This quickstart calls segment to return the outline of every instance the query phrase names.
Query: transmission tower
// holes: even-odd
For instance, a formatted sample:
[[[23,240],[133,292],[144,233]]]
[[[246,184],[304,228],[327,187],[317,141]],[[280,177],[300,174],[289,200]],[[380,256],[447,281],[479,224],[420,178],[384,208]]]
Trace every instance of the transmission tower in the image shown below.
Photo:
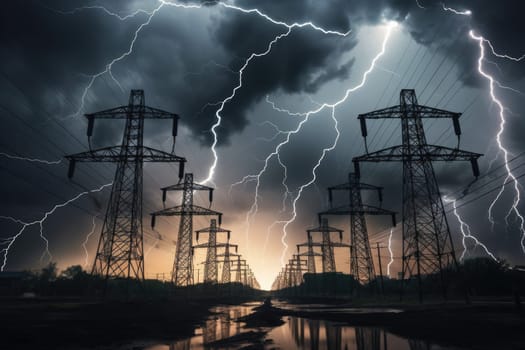
[[[86,152],[65,156],[69,161],[68,178],[73,177],[76,162],[106,162],[117,163],[112,189],[91,274],[104,276],[105,280],[109,278],[134,278],[144,280],[143,230],[142,219],[143,211],[142,207],[143,189],[143,162],[179,162],[179,179],[184,172],[185,159],[170,153],[144,146],[143,141],[145,119],[173,119],[172,135],[175,141],[177,130],[178,115],[154,108],[146,106],[143,90],[131,90],[128,106],[122,106],[85,115],[88,121],[87,135],[89,140],[90,150]],[[92,135],[95,119],[125,119],[125,125],[124,134],[121,145],[92,150],[90,139]]]
[[[223,260],[218,260],[218,262],[223,264],[222,272],[221,277],[221,283],[226,284],[231,282],[231,266],[233,263],[232,257],[240,256],[237,252],[238,246],[234,244],[230,244],[229,242],[224,245],[225,251],[221,254],[217,254],[217,258],[223,257]],[[232,253],[230,250],[231,246],[235,248],[235,253]]]
[[[322,244],[316,243],[313,242],[313,239],[311,235],[308,235],[307,240],[308,238],[308,241],[304,243],[297,244],[297,255],[302,256],[306,256],[307,258],[307,272],[313,274],[317,273],[316,272],[315,256],[321,256],[322,258],[322,254],[314,251],[314,246],[322,246]],[[300,250],[301,246],[302,247],[306,247],[308,251],[301,253]]]
[[[218,227],[216,219],[210,219],[210,227],[202,229],[196,231],[196,239],[198,243],[200,233],[208,233],[209,237],[207,243],[199,244],[193,246],[193,249],[204,248],[206,249],[206,258],[204,266],[204,283],[218,283],[218,279],[217,248],[225,248],[229,250],[229,242],[231,231],[229,230]],[[217,243],[217,233],[227,233],[227,243]]]
[[[231,271],[236,273],[235,282],[237,282],[246,285],[249,267],[245,259],[241,259],[241,254],[237,255],[237,262],[233,265],[235,265],[235,268]]]
[[[324,215],[350,215],[350,243],[351,273],[358,282],[363,285],[369,283],[375,279],[375,273],[367,229],[365,215],[391,215],[395,227],[395,213],[378,207],[363,204],[361,193],[362,190],[372,190],[378,192],[379,200],[382,203],[382,188],[360,182],[359,176],[351,172],[348,177],[348,182],[343,184],[328,188],[330,206],[332,207],[333,203],[333,191],[345,190],[349,192],[349,204],[342,206],[333,208],[319,214],[320,218]]]
[[[180,220],[175,259],[173,267],[173,272],[172,279],[176,286],[187,286],[193,284],[192,247],[193,215],[204,216],[218,216],[220,226],[222,213],[206,208],[198,206],[193,204],[193,191],[209,191],[209,197],[210,207],[213,200],[213,188],[198,184],[193,182],[193,173],[188,173],[184,175],[184,182],[167,187],[161,189],[163,193],[163,200],[165,203],[167,191],[182,191],[182,204],[174,207],[168,208],[152,213],[152,227],[155,227],[156,216],[181,216]]]
[[[302,273],[307,271],[307,261],[303,259],[297,254],[293,254],[292,258],[289,261],[287,265],[287,287],[297,286],[301,284],[302,280]]]
[[[350,247],[348,244],[342,243],[343,231],[339,229],[328,226],[328,220],[325,218],[320,219],[321,225],[316,228],[307,230],[307,234],[310,241],[313,233],[321,233],[322,238],[322,242],[318,243],[310,243],[314,246],[321,246],[322,266],[322,272],[327,273],[336,272],[336,268],[334,252],[334,247]],[[331,239],[331,233],[335,232],[339,234],[339,242],[333,242]]]
[[[408,277],[417,277],[420,302],[422,298],[422,276],[439,274],[444,295],[446,298],[446,286],[443,269],[451,264],[457,266],[453,244],[438,185],[433,167],[433,161],[470,161],[475,178],[479,176],[477,159],[482,155],[458,149],[461,132],[459,121],[460,113],[455,113],[418,104],[414,90],[402,90],[400,94],[400,105],[387,108],[359,115],[362,134],[366,141],[367,132],[366,119],[401,119],[402,144],[374,152],[363,155],[353,159],[356,173],[359,174],[359,162],[374,162],[395,161],[403,163],[403,240],[402,277],[404,281]],[[438,118],[452,118],[454,130],[458,138],[458,146],[454,148],[427,144],[422,119],[435,119]]]

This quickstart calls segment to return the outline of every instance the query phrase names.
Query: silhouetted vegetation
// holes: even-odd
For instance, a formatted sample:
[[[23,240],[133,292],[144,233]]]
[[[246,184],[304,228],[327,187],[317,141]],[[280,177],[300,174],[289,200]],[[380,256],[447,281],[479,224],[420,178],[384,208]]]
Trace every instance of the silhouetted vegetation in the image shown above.
[[[503,261],[497,262],[489,258],[474,258],[468,259],[461,263],[458,270],[450,268],[444,271],[443,278],[447,286],[446,293],[448,298],[464,298],[467,292],[472,297],[495,297],[523,295],[525,291],[525,272],[514,271]],[[373,299],[383,296],[394,300],[400,297],[402,280],[393,279],[383,276],[383,281],[379,278],[366,285],[361,285],[354,280],[352,276],[339,273],[320,274],[304,274],[302,283],[298,286],[287,288],[277,292],[278,295],[288,297],[316,297],[321,298],[332,297]],[[440,274],[422,276],[423,293],[427,298],[442,297],[444,292],[442,287]],[[416,279],[404,280],[403,293],[406,299],[414,298],[417,294],[419,284]]]
[[[155,280],[148,280],[142,281],[126,279],[111,279],[107,281],[98,276],[93,276],[87,272],[79,265],[70,266],[59,273],[56,263],[52,262],[37,272],[26,271],[22,272],[8,272],[0,274],[0,295],[6,296],[45,297],[102,297],[112,299],[119,299],[144,298],[148,299],[177,298],[209,299],[220,298],[226,300],[230,298],[243,299],[248,299],[252,297],[258,297],[261,293],[239,283],[221,284],[200,284],[187,287],[177,288],[170,282]]]

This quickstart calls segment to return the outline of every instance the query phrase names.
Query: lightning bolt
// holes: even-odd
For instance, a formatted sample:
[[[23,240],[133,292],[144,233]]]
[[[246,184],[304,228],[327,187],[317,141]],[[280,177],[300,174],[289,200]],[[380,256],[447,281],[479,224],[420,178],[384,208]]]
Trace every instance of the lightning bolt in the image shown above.
[[[23,157],[9,154],[4,152],[0,152],[0,156],[2,156],[10,159],[27,161],[30,162],[39,163],[49,165],[53,165],[60,164],[62,160],[60,159],[61,160],[52,161],[35,158]]]
[[[453,8],[447,7],[446,7],[444,3],[441,3],[442,7],[444,11],[448,11],[453,13],[457,15],[470,16],[472,15],[472,12],[469,10],[457,10]]]
[[[285,258],[288,247],[286,240],[287,234],[287,229],[295,220],[297,216],[297,203],[301,197],[303,190],[313,184],[316,180],[316,171],[324,159],[325,155],[336,147],[340,134],[338,127],[338,121],[335,115],[335,109],[341,104],[345,102],[352,93],[364,86],[370,73],[374,70],[376,63],[379,59],[386,51],[386,47],[392,31],[397,26],[397,22],[388,22],[385,36],[383,40],[380,52],[375,56],[367,70],[365,71],[359,84],[351,88],[347,89],[343,97],[334,103],[323,103],[316,109],[303,113],[293,113],[285,109],[277,108],[272,104],[275,110],[279,112],[284,112],[290,115],[298,115],[303,116],[296,128],[286,133],[286,138],[276,146],[273,152],[268,155],[266,159],[263,167],[258,174],[245,176],[242,180],[232,185],[233,186],[239,184],[248,179],[257,181],[254,197],[254,201],[250,209],[247,214],[249,224],[249,218],[257,212],[258,205],[260,178],[268,168],[269,161],[274,157],[278,156],[282,147],[289,143],[291,136],[297,134],[308,121],[311,116],[317,114],[325,109],[331,109],[331,117],[334,122],[334,129],[336,132],[336,136],[332,145],[323,149],[320,157],[312,169],[312,176],[310,180],[299,187],[296,195],[292,200],[292,215],[288,220],[276,221],[272,225],[279,223],[283,225],[283,233],[281,240],[284,247],[281,257],[281,264],[285,267]]]
[[[470,227],[461,217],[457,210],[456,203],[456,199],[452,198],[448,198],[444,195],[443,200],[447,203],[452,203],[453,208],[453,212],[455,216],[460,224],[460,230],[462,235],[462,239],[463,251],[460,257],[460,261],[462,261],[468,251],[467,245],[466,244],[466,240],[469,239],[473,240],[475,244],[475,247],[482,247],[486,254],[490,256],[493,260],[497,262],[498,260],[490,250],[486,246],[486,245],[479,241],[476,237],[472,235]]]
[[[45,236],[44,237],[43,228],[44,222],[57,210],[66,206],[74,202],[84,196],[92,193],[99,192],[108,187],[112,186],[113,182],[102,186],[96,189],[82,192],[70,199],[62,203],[56,205],[50,210],[45,213],[42,218],[30,222],[26,222],[12,217],[4,216],[0,216],[1,219],[8,220],[19,224],[22,226],[16,234],[1,241],[0,246],[5,246],[0,251],[3,255],[3,262],[0,268],[0,271],[4,271],[7,264],[9,251],[17,239],[25,232],[27,228],[37,225],[39,226],[40,236],[45,241],[45,250],[42,257],[47,254],[51,259],[52,256],[49,250],[49,242]]]
[[[506,109],[503,104],[496,95],[495,91],[495,87],[498,83],[493,77],[484,70],[483,65],[483,61],[485,57],[485,47],[483,43],[487,41],[481,36],[475,34],[472,30],[468,33],[470,37],[478,42],[480,51],[478,59],[478,73],[482,76],[489,82],[489,88],[491,99],[496,105],[499,111],[498,115],[500,120],[499,129],[496,135],[496,141],[503,157],[507,176],[504,181],[504,183],[508,181],[513,182],[514,196],[513,202],[505,218],[505,221],[513,212],[520,221],[519,227],[521,234],[521,238],[520,242],[522,250],[525,254],[525,219],[518,209],[521,199],[520,186],[515,176],[512,172],[508,163],[509,152],[503,144],[501,139],[504,132],[506,123],[505,112]],[[499,200],[505,190],[505,186],[502,187],[489,207],[488,214],[490,222],[494,225],[494,221],[492,211],[495,205]]]
[[[135,11],[130,14],[123,16],[117,13],[113,12],[109,10],[103,6],[97,5],[91,6],[84,6],[73,9],[69,11],[65,11],[45,6],[46,8],[51,10],[59,14],[66,15],[73,15],[86,10],[100,10],[104,12],[108,15],[116,18],[121,21],[125,21],[126,20],[134,17],[140,14],[144,14],[151,15],[151,13],[143,9],[139,9]]]
[[[201,5],[185,5],[168,2],[162,2],[168,4],[178,7],[185,7],[190,6],[193,8],[200,8],[204,6],[212,4],[235,10],[247,14],[255,14],[274,24],[288,28],[285,33],[277,35],[269,44],[266,50],[260,53],[252,53],[245,61],[238,73],[239,75],[238,83],[233,89],[231,94],[223,100],[215,114],[216,121],[212,126],[210,131],[213,135],[213,142],[211,146],[211,151],[213,156],[213,160],[208,172],[208,177],[201,182],[208,183],[213,179],[218,162],[218,157],[216,147],[218,143],[218,136],[216,130],[221,125],[222,119],[221,114],[226,104],[232,100],[236,95],[237,91],[242,88],[244,71],[248,66],[251,61],[255,58],[265,56],[269,54],[274,44],[284,37],[288,36],[293,28],[300,28],[309,27],[324,34],[329,34],[343,36],[347,36],[350,32],[342,32],[324,29],[310,22],[305,22],[301,23],[295,22],[291,24],[276,20],[272,18],[258,9],[247,9],[234,5],[218,1],[205,2]]]
[[[391,228],[390,231],[388,241],[388,249],[390,256],[390,260],[387,265],[387,275],[390,276],[390,268],[392,264],[394,261],[392,246],[393,228]]]
[[[333,143],[330,147],[323,149],[321,156],[312,170],[312,177],[310,181],[300,186],[296,196],[292,202],[292,215],[288,221],[286,221],[283,227],[283,234],[281,238],[281,241],[284,247],[281,257],[281,264],[285,266],[285,257],[288,246],[286,242],[287,233],[287,229],[290,224],[294,222],[297,216],[297,203],[301,196],[304,189],[308,187],[316,181],[316,171],[324,159],[325,155],[336,147],[340,136],[340,133],[338,127],[338,121],[335,115],[335,111],[336,107],[345,102],[351,94],[365,85],[369,74],[374,70],[377,61],[383,56],[386,51],[386,46],[390,37],[393,28],[397,27],[397,22],[388,22],[386,34],[383,40],[380,52],[375,56],[370,65],[363,75],[361,82],[357,85],[347,90],[342,98],[333,104],[323,103],[318,109],[308,112],[305,121],[305,123],[312,114],[316,114],[325,108],[331,108],[331,117],[334,122],[334,128],[336,132],[336,136]]]
[[[150,11],[142,10],[137,10],[133,13],[126,16],[122,16],[106,9],[101,6],[90,6],[82,7],[69,11],[57,11],[63,14],[73,14],[80,11],[88,9],[98,9],[103,11],[107,14],[123,21],[135,16],[140,13],[147,14],[146,21],[139,25],[134,34],[127,51],[112,60],[106,65],[104,70],[90,76],[90,80],[82,92],[80,105],[76,112],[66,117],[69,118],[78,116],[84,108],[86,97],[96,79],[107,73],[117,85],[122,89],[122,87],[118,81],[113,75],[112,70],[113,66],[132,53],[136,41],[140,32],[149,25],[153,17],[165,6],[188,9],[199,9],[213,5],[218,6],[248,14],[254,14],[268,21],[273,24],[287,28],[286,32],[278,35],[270,42],[266,51],[259,53],[252,53],[246,60],[239,72],[238,85],[233,88],[232,93],[221,102],[219,107],[215,114],[216,120],[209,131],[213,134],[213,142],[211,146],[211,151],[213,156],[213,160],[208,172],[207,178],[199,182],[206,183],[212,182],[218,162],[218,157],[216,149],[218,142],[217,128],[221,125],[222,119],[221,113],[227,103],[231,101],[235,96],[237,91],[242,88],[244,70],[254,58],[265,56],[270,52],[273,45],[282,38],[288,36],[293,28],[309,28],[327,35],[336,35],[346,37],[351,31],[343,32],[325,29],[316,25],[312,21],[287,23],[283,21],[276,20],[260,10],[256,8],[246,8],[220,1],[204,1],[199,4],[185,4],[163,0],[159,0],[159,5]]]
[[[135,31],[127,50],[117,57],[110,60],[102,71],[89,76],[89,82],[84,88],[81,97],[79,108],[74,113],[67,116],[64,119],[76,117],[84,110],[85,102],[88,93],[97,79],[107,73],[122,91],[123,90],[122,86],[114,76],[112,70],[114,65],[130,55],[133,51],[135,44],[140,33],[144,28],[148,26],[155,15],[164,5],[164,1],[158,6],[149,12],[145,11],[141,12],[148,14],[146,20],[138,26],[138,27]],[[128,16],[121,17],[120,15],[112,14],[112,12],[104,8],[104,13],[105,12],[123,21],[129,18]],[[80,10],[89,8],[84,7],[76,10],[69,11],[69,15]],[[102,6],[97,6],[94,8],[103,8]]]
[[[519,57],[513,57],[506,54],[501,54],[495,51],[494,47],[490,41],[482,37],[480,37],[482,41],[486,43],[490,48],[493,55],[499,58],[511,60],[517,62],[521,61],[522,60],[525,58],[525,54]]]
[[[491,42],[480,35],[477,35],[473,30],[469,30],[469,37],[478,42],[479,48],[479,54],[477,62],[477,68],[478,72],[489,84],[489,91],[492,102],[498,107],[499,129],[496,135],[496,140],[499,150],[499,154],[502,154],[507,175],[503,183],[509,182],[513,183],[514,197],[512,204],[505,218],[507,225],[509,216],[514,213],[519,221],[519,228],[521,235],[520,245],[525,254],[525,218],[518,209],[521,199],[521,195],[518,182],[509,165],[509,151],[503,144],[501,139],[504,132],[506,123],[505,112],[508,110],[497,96],[495,92],[495,86],[502,88],[506,88],[514,91],[520,93],[519,91],[506,87],[501,84],[491,75],[485,71],[483,63],[486,59],[484,42],[489,46],[493,55],[499,58],[507,59],[513,61],[521,61],[525,56],[518,57],[514,57],[496,52]],[[496,203],[498,202],[505,190],[505,186],[503,184],[500,190],[488,208],[488,218],[493,228],[495,224],[492,212]],[[459,11],[449,8],[442,4],[445,11],[450,11],[462,15],[470,16],[473,13],[469,10]]]
[[[93,235],[95,231],[96,227],[96,223],[97,215],[94,215],[92,219],[92,227],[90,231],[86,236],[85,239],[82,244],[82,247],[84,251],[85,255],[85,261],[84,265],[85,267],[88,266],[89,262],[89,254],[87,248],[87,244],[91,235]]]

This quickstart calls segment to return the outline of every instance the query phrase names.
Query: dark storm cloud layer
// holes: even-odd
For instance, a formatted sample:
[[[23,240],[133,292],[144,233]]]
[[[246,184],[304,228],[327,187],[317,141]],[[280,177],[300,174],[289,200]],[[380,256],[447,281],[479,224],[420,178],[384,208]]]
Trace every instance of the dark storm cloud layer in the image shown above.
[[[6,70],[25,86],[32,86],[36,96],[44,96],[38,82],[45,82],[47,90],[74,91],[78,97],[82,92],[78,77],[71,79],[73,74],[91,74],[102,70],[111,58],[117,57],[126,50],[134,30],[145,18],[144,14],[123,23],[99,11],[88,10],[72,15],[61,15],[46,8],[69,10],[83,3],[65,1],[41,3],[22,1],[9,4],[2,12],[2,43],[8,49],[3,63]],[[496,49],[516,55],[521,55],[520,36],[515,35],[521,14],[525,6],[516,1],[500,2],[489,1],[447,2],[447,6],[474,11],[470,19],[442,11],[441,2],[432,1],[422,2],[426,9],[420,9],[414,1],[389,0],[373,1],[358,0],[316,1],[311,0],[273,1],[247,0],[236,3],[245,8],[258,8],[274,18],[288,23],[310,21],[327,29],[343,31],[356,30],[363,24],[374,24],[386,20],[397,20],[407,26],[415,40],[425,45],[437,48],[458,59],[463,71],[459,78],[472,85],[480,80],[473,72],[478,48],[470,42],[467,34],[470,26],[498,45]],[[353,61],[341,62],[339,58],[356,44],[353,36],[345,38],[324,35],[310,28],[296,30],[276,44],[271,54],[266,57],[256,58],[243,75],[243,88],[222,112],[225,117],[219,130],[220,142],[227,142],[231,133],[242,131],[247,123],[250,108],[267,94],[279,90],[289,93],[314,93],[324,84],[335,79],[343,80],[349,76]],[[169,27],[177,24],[167,15],[159,14],[139,37],[137,48],[140,58],[129,57],[142,79],[152,84],[153,94],[172,98],[183,121],[203,143],[210,144],[211,134],[206,132],[215,121],[215,108],[202,108],[205,104],[220,101],[229,95],[238,78],[236,74],[207,74],[204,85],[202,76],[182,74],[186,72],[199,70],[204,61],[195,60],[192,50],[185,51],[184,47],[192,44],[191,32],[174,31]],[[275,36],[286,31],[285,27],[275,25],[253,14],[249,15],[225,8],[207,28],[217,45],[224,50],[225,64],[236,71],[251,53],[264,51]],[[165,57],[171,57],[173,69],[177,76],[166,75],[164,66],[148,63],[159,54],[157,48],[166,43]],[[525,71],[519,64],[497,61],[508,74],[504,78],[521,78]],[[78,102],[76,98],[69,96],[64,106],[58,106],[56,101],[39,101],[55,108],[64,107],[74,111]],[[130,11],[124,1],[110,4],[115,11]],[[115,65],[115,72],[125,75],[126,60]],[[103,94],[97,96],[99,106],[112,105],[103,101],[109,98]],[[98,141],[110,136],[111,130],[96,134]],[[169,11],[188,11],[181,9],[165,9]]]
[[[486,87],[486,81],[481,81],[474,72],[479,47],[467,37],[470,27],[492,41],[498,51],[517,56],[523,54],[521,22],[524,8],[523,1],[446,1],[447,6],[474,11],[470,18],[442,11],[441,2],[419,0],[426,9],[420,9],[414,0],[305,0],[237,1],[238,6],[260,9],[277,20],[292,22],[310,21],[327,29],[354,32],[346,38],[334,35],[325,35],[310,28],[294,29],[290,36],[279,41],[268,56],[254,59],[243,75],[243,87],[223,111],[223,123],[218,130],[220,143],[228,143],[231,138],[239,135],[253,119],[253,107],[268,94],[313,94],[329,83],[356,77],[363,73],[352,71],[356,36],[363,25],[374,25],[386,20],[396,20],[406,28],[414,39],[432,50],[436,49],[459,64],[458,78],[469,85]],[[37,133],[16,133],[9,123],[3,124],[9,132],[0,143],[21,154],[34,154],[55,159],[65,153],[81,152],[86,149],[52,124],[37,124],[49,117],[60,118],[77,110],[82,92],[89,79],[81,74],[93,74],[102,70],[109,61],[125,52],[137,27],[146,20],[146,15],[140,14],[123,22],[98,10],[87,10],[68,15],[58,13],[50,9],[68,10],[88,4],[102,4],[114,11],[127,14],[142,6],[150,10],[157,4],[152,1],[125,1],[89,2],[63,1],[15,1],[3,3],[0,14],[1,70],[19,89],[2,79],[0,103],[37,126]],[[262,52],[275,36],[286,31],[285,27],[273,24],[254,14],[246,14],[214,5],[196,11],[167,7],[157,14],[149,26],[140,33],[133,54],[115,65],[114,72],[125,88],[144,88],[148,105],[180,113],[182,122],[202,144],[209,146],[211,137],[209,130],[215,119],[216,106],[203,106],[225,99],[237,83],[238,75],[215,65],[220,64],[237,71],[252,52]],[[39,211],[50,206],[48,198],[28,188],[28,184],[3,173],[0,180],[11,185],[2,190],[2,213],[10,211],[15,204],[25,216],[31,205]],[[107,74],[95,83],[88,96],[85,113],[126,103],[128,91],[121,92]],[[301,212],[314,219],[320,203],[326,201],[325,186],[345,181],[344,177],[335,179],[333,170],[339,166],[334,159],[327,159],[319,171],[321,195],[312,190],[301,200]],[[289,179],[291,186],[300,183],[311,173],[311,165],[316,159],[303,160],[297,154],[319,155],[320,151],[312,141],[304,148],[299,139],[283,157],[304,177]],[[57,193],[64,193],[67,187],[41,170],[6,162],[6,168],[24,167],[22,171],[36,184]],[[121,124],[101,122],[96,125],[94,145],[105,146],[118,143],[122,132]],[[524,77],[525,65],[492,58],[502,69],[488,65],[504,82]],[[438,176],[444,187],[459,188],[472,180],[468,168],[459,177],[437,167]],[[382,168],[371,182],[398,189],[401,175],[398,167],[394,178]],[[275,191],[282,189],[279,167],[272,169],[265,179],[265,191]],[[85,126],[76,119],[62,122],[74,136],[84,142]],[[147,123],[148,142],[153,142],[151,134],[167,134],[168,124]],[[101,178],[94,180],[82,176],[81,169],[93,172],[84,165],[79,170],[77,180],[86,186],[100,185]],[[395,208],[401,195],[390,190],[385,207]],[[242,208],[233,208],[244,214],[251,204],[249,197],[242,196]],[[44,137],[57,142],[63,151],[57,152]],[[241,175],[245,174],[245,156],[238,160]],[[50,170],[66,180],[64,167]],[[321,121],[311,133],[312,140],[323,126]],[[323,147],[329,144],[333,135],[326,133]],[[191,165],[200,160],[186,153]],[[516,140],[521,140],[520,128],[515,128]],[[112,177],[111,170],[103,168],[107,179]],[[297,220],[302,229],[311,222]],[[350,163],[351,153],[345,155],[345,162]],[[223,211],[233,211],[231,205]],[[100,209],[100,203],[91,206]],[[68,194],[74,190],[67,186]]]

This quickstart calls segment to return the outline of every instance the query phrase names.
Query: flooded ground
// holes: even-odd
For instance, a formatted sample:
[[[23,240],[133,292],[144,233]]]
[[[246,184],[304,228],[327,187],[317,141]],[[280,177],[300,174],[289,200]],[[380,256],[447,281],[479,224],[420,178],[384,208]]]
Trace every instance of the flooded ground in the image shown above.
[[[183,350],[218,349],[223,350],[246,349],[293,349],[330,350],[334,349],[361,350],[431,350],[456,350],[461,348],[449,347],[443,347],[421,340],[407,339],[391,334],[380,328],[366,327],[355,327],[336,322],[288,316],[283,317],[284,325],[272,328],[245,328],[243,322],[235,322],[238,318],[250,314],[255,306],[261,304],[244,304],[237,306],[223,306],[212,309],[215,313],[196,329],[194,336],[171,343],[157,344],[136,344],[136,349],[155,350]],[[325,307],[321,305],[302,305],[305,309],[322,311]],[[400,312],[394,309],[390,312]]]
[[[359,308],[343,305],[338,305],[314,304],[291,304],[284,302],[277,302],[273,304],[280,309],[297,311],[314,312],[328,312],[335,313],[356,314],[360,314],[367,313],[365,314],[382,313],[400,313],[404,310],[393,308],[373,308],[359,307]]]

